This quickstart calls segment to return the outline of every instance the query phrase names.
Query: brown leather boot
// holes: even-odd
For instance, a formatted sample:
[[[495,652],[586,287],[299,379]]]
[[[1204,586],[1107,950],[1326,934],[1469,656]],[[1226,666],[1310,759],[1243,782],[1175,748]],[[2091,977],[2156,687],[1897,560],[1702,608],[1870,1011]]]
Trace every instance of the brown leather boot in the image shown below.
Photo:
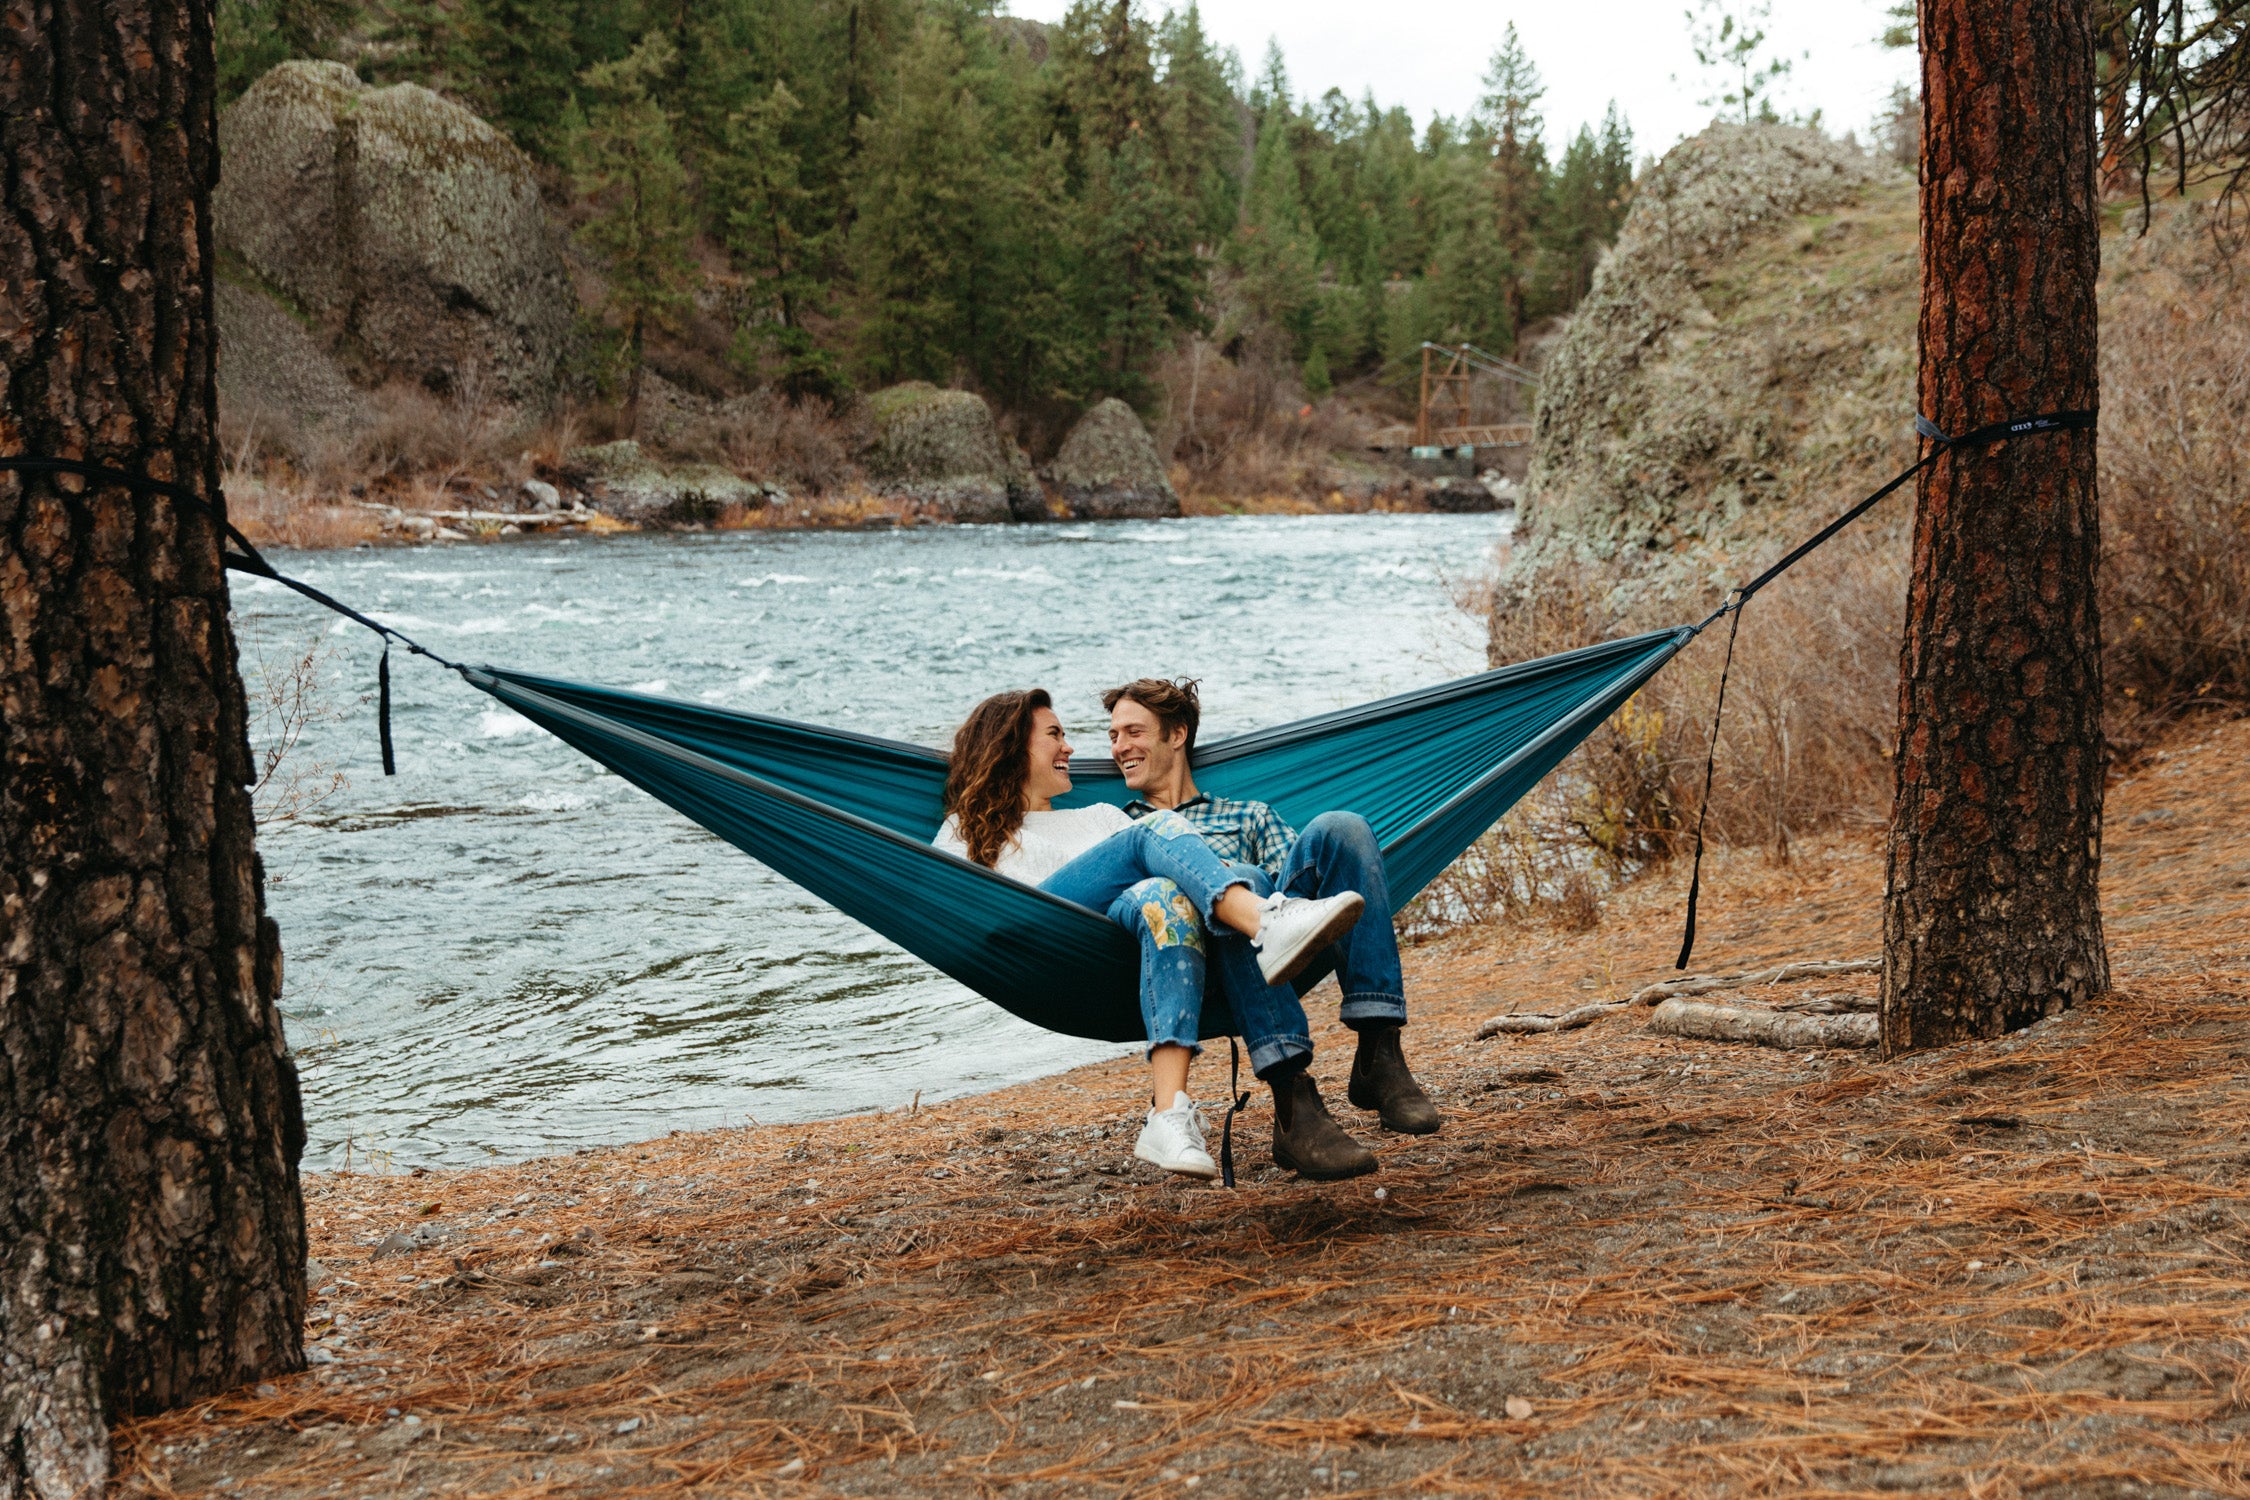
[[[1309,1180],[1324,1181],[1344,1179],[1376,1171],[1379,1165],[1374,1154],[1348,1135],[1332,1120],[1311,1075],[1300,1066],[1268,1079],[1274,1095],[1275,1117],[1273,1161]]]
[[[1359,1028],[1357,1046],[1346,1097],[1356,1107],[1378,1111],[1382,1125],[1391,1131],[1418,1135],[1438,1132],[1442,1122],[1437,1109],[1410,1072],[1401,1050],[1401,1025],[1374,1023]]]

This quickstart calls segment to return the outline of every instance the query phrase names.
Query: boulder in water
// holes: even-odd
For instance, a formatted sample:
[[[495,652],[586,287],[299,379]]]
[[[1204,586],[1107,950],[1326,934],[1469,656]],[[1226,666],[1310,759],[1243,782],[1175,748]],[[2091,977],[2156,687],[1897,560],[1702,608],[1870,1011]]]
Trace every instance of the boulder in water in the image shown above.
[[[1149,433],[1131,407],[1112,397],[1094,406],[1074,426],[1045,474],[1072,517],[1087,519],[1173,517],[1181,514],[1180,502]]]
[[[217,244],[282,302],[293,307],[364,383],[402,376],[439,392],[544,407],[553,397],[557,365],[575,305],[565,266],[547,225],[530,160],[501,133],[467,110],[416,84],[370,89],[347,67],[333,62],[292,61],[277,66],[251,86],[219,123],[223,171],[213,204]]]
[[[864,459],[879,491],[932,509],[960,521],[1005,521],[1013,516],[1010,450],[982,399],[969,392],[942,389],[917,380],[877,391],[866,401],[874,434]]]
[[[1493,489],[1479,478],[1449,477],[1432,484],[1426,496],[1426,503],[1432,511],[1457,514],[1493,512],[1505,508]]]

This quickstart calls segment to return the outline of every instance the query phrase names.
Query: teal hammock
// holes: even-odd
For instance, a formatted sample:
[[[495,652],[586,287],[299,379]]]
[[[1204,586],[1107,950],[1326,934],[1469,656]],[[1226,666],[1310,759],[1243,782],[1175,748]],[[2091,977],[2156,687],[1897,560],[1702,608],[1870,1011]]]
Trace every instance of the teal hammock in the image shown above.
[[[1141,1041],[1136,943],[1105,916],[930,846],[941,821],[946,757],[935,750],[836,729],[490,667],[470,668],[463,677],[576,749],[1021,1019],[1051,1031],[1103,1041]],[[1389,886],[1397,902],[1416,895],[1677,653],[1696,633],[1684,626],[1564,653],[1199,747],[1192,763],[1200,790],[1266,801],[1297,827],[1324,811],[1349,810],[1367,818],[1383,848]],[[1126,800],[1112,763],[1074,767],[1077,788],[1059,806]],[[1232,1035],[1235,1025],[1224,1004],[1209,1003],[1202,1018],[1205,1037]]]
[[[1136,944],[1102,915],[934,849],[947,758],[930,749],[792,721],[450,661],[394,629],[273,568],[216,507],[186,487],[95,463],[40,455],[0,455],[0,471],[65,474],[169,497],[216,530],[225,567],[272,580],[376,633],[384,643],[378,678],[383,767],[391,775],[389,647],[393,643],[445,666],[698,823],[1024,1020],[1052,1031],[1104,1041],[1141,1041]],[[1193,760],[1199,787],[1219,795],[1267,801],[1296,826],[1327,810],[1364,815],[1382,844],[1390,892],[1401,903],[1418,893],[1703,629],[1725,615],[1733,616],[1714,712],[1678,968],[1690,961],[1718,725],[1743,607],[1755,593],[1942,457],[2027,437],[2093,429],[2097,413],[2088,407],[1996,421],[1954,437],[1920,415],[1915,430],[1929,444],[1916,461],[1730,595],[1706,620],[1547,657],[1199,748]],[[1123,798],[1115,766],[1082,768],[1068,806]],[[1235,1023],[1222,1003],[1204,1007],[1203,1035],[1232,1035]]]

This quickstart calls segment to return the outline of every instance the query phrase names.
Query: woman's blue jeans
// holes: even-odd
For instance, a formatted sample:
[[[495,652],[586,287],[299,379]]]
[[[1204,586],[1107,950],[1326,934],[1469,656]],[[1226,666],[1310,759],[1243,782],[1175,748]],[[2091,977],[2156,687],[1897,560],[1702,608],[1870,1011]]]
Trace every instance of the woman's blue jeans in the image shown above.
[[[1168,812],[1158,812],[1105,840],[1042,882],[1040,888],[1082,906],[1105,912],[1112,921],[1137,935],[1141,948],[1140,999],[1150,1050],[1162,1045],[1182,1045],[1197,1053],[1208,949],[1207,936],[1216,902],[1229,886],[1248,882],[1216,857],[1190,823]]]

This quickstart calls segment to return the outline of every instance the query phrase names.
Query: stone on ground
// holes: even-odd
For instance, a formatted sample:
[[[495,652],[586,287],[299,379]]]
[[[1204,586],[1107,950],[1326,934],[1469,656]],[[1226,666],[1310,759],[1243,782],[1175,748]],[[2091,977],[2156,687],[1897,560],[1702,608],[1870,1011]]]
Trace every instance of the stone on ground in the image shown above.
[[[926,382],[914,381],[880,390],[866,398],[873,434],[864,462],[878,492],[926,508],[957,521],[1005,521],[1012,517],[1010,450],[982,399],[969,392],[940,389]]]
[[[342,64],[292,60],[269,71],[230,108],[218,127],[224,168],[213,204],[218,248],[281,302],[294,308],[364,385],[404,377],[442,394],[544,407],[554,397],[556,364],[571,326],[574,299],[562,257],[545,220],[531,162],[500,131],[432,91],[410,83],[371,89]]]
[[[717,519],[728,507],[762,508],[777,492],[718,465],[692,462],[660,463],[646,456],[638,442],[630,439],[570,450],[563,462],[563,472],[608,515],[631,524],[656,526],[698,524]]]
[[[1123,401],[1109,397],[1090,410],[1075,424],[1045,475],[1072,517],[1083,519],[1170,517],[1181,515],[1181,507],[1154,442],[1136,414]]]

